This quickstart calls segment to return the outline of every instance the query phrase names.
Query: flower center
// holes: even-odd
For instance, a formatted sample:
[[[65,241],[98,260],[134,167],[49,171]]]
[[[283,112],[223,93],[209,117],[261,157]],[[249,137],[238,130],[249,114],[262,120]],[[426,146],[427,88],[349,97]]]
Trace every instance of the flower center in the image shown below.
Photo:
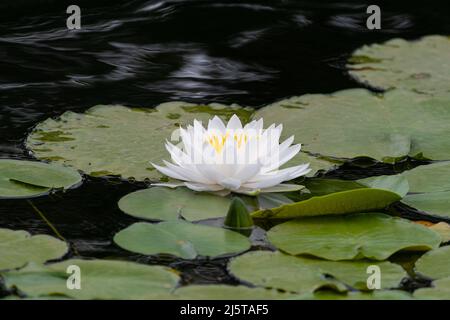
[[[231,137],[238,143],[234,144],[239,148],[243,145],[247,143],[249,139],[249,135],[248,134],[244,132],[242,133],[238,133],[230,134],[230,132],[226,132],[226,134],[220,134],[212,133],[208,135],[206,139],[209,144],[215,149],[216,153],[220,153],[223,149],[227,140]]]

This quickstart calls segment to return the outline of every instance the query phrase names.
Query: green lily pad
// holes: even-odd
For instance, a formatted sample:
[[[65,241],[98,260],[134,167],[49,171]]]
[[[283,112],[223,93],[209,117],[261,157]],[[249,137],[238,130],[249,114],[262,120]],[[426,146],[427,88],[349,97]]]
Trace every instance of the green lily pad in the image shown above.
[[[237,286],[223,285],[188,285],[175,290],[174,294],[174,298],[186,300],[277,300],[289,298],[291,295],[287,293],[282,293],[275,290],[269,290],[261,288],[251,288],[241,285]]]
[[[275,219],[288,219],[314,216],[343,214],[361,212],[374,211],[379,209],[383,209],[392,203],[402,199],[398,194],[386,190],[367,188],[362,188],[346,191],[338,192],[322,196],[313,197],[303,201],[285,204],[274,208],[258,210],[252,213],[252,217],[256,218]]]
[[[398,265],[385,261],[381,262],[377,261],[329,261],[303,257],[296,257],[287,255],[277,252],[259,251],[261,252],[250,252],[232,259],[229,266],[229,271],[238,278],[244,281],[260,286],[280,289],[293,292],[302,293],[313,292],[319,288],[328,287],[336,288],[340,291],[347,291],[346,287],[341,285],[342,283],[354,288],[364,290],[368,290],[366,283],[369,276],[366,269],[370,266],[375,265],[379,267],[381,271],[382,277],[381,285],[383,289],[398,287],[402,279],[407,276],[406,272]],[[326,275],[334,277],[334,280],[325,277]]]
[[[407,178],[410,188],[410,193],[426,193],[435,192],[450,191],[450,162],[437,162],[432,164],[419,166],[411,170],[403,172],[403,175]]]
[[[420,274],[429,278],[434,279],[438,279],[448,277],[450,277],[450,246],[445,246],[428,252],[424,255],[416,262],[415,267],[415,271]]]
[[[180,257],[184,259],[194,259],[198,256],[215,257],[224,255],[235,254],[249,249],[251,245],[249,240],[244,236],[240,234],[226,229],[178,221],[169,221],[156,224],[146,223],[136,223],[121,231],[114,236],[114,242],[126,250],[146,255],[165,254],[169,254]]]
[[[319,196],[326,195],[338,192],[364,188],[367,187],[356,181],[349,180],[329,179],[321,178],[316,179],[308,179],[305,181],[303,183],[313,196]]]
[[[254,118],[262,117],[284,125],[283,137],[294,135],[303,145],[303,150],[326,157],[344,159],[362,157],[369,157],[380,161],[394,162],[407,156],[437,160],[450,160],[450,114],[447,109],[450,102],[450,93],[443,93],[437,96],[424,95],[406,90],[392,90],[382,94],[376,94],[364,89],[350,89],[328,94],[312,94],[286,99],[255,111]]]
[[[433,288],[422,288],[415,291],[413,295],[416,299],[425,300],[450,300],[450,277],[437,280],[432,283]]]
[[[314,300],[411,300],[413,299],[412,295],[407,292],[399,290],[375,290],[371,292],[366,292],[356,291],[345,293],[338,293],[330,291],[319,291],[313,294],[315,295],[304,296],[303,299]]]
[[[226,215],[231,202],[229,198],[219,196],[211,194],[195,192],[181,187],[173,189],[162,187],[153,187],[151,188],[137,191],[127,195],[119,200],[119,208],[124,212],[135,217],[153,220],[177,220],[181,217],[191,221],[222,217]]]
[[[424,212],[431,214],[450,218],[450,190],[445,192],[437,192],[407,195],[402,201],[408,205],[417,209]]]
[[[216,104],[207,105],[197,105],[181,102],[171,102],[162,104],[153,109],[135,108],[113,105],[101,105],[93,107],[82,114],[67,112],[61,115],[58,120],[48,119],[38,125],[28,137],[26,143],[27,148],[31,150],[37,158],[63,163],[79,169],[92,176],[106,176],[111,175],[120,176],[125,179],[132,178],[141,181],[148,179],[153,180],[158,180],[163,177],[149,162],[160,164],[163,159],[169,159],[170,156],[164,146],[166,139],[176,144],[180,125],[184,126],[192,123],[194,119],[205,122],[215,114],[227,120],[234,114],[238,115],[243,122],[247,122],[252,113],[252,109],[240,107],[236,105],[228,106]],[[310,156],[303,153],[300,157],[303,162],[311,162],[313,169],[330,168],[330,163]]]
[[[363,179],[357,180],[357,182],[363,185],[371,188],[380,189],[391,191],[397,194],[402,197],[403,197],[408,193],[409,189],[409,185],[408,180],[405,176],[400,174],[401,175],[388,175],[371,177]]]
[[[0,270],[4,270],[22,267],[31,262],[42,263],[50,260],[59,258],[66,254],[68,250],[68,247],[66,243],[53,237],[46,235],[33,235],[33,236],[26,231],[21,230],[17,231],[13,230],[0,228]]]
[[[25,198],[39,196],[47,193],[52,189],[62,188],[67,189],[80,183],[82,178],[76,170],[58,165],[52,165],[40,162],[16,160],[10,159],[0,159],[0,198]]]
[[[434,36],[427,36],[415,41],[408,41],[401,39],[393,39],[381,44],[366,45],[356,50],[350,58],[347,66],[349,73],[359,81],[368,84],[373,87],[384,89],[401,88],[409,89],[430,94],[438,94],[442,92],[450,92],[449,84],[450,78],[450,38],[445,36]]]
[[[412,170],[403,173],[408,180],[410,187],[411,194],[408,194],[403,200],[404,203],[419,210],[435,215],[447,217],[450,217],[450,162],[440,162],[417,167]]]
[[[349,215],[317,217],[291,220],[276,226],[268,232],[269,241],[281,250],[293,255],[307,254],[330,260],[349,260],[366,258],[376,260],[383,260],[401,250],[416,250],[420,251],[433,249],[439,246],[440,240],[439,234],[422,226],[400,218],[396,218],[380,213],[360,213]]]
[[[106,260],[82,260],[74,259],[46,266],[30,265],[17,271],[7,272],[2,275],[7,288],[15,286],[28,297],[57,296],[64,296],[79,299],[156,299],[165,297],[178,285],[179,277],[174,270],[160,266],[151,266],[130,262]],[[66,272],[71,265],[79,266],[80,270],[80,281],[81,289],[67,289],[67,281],[71,274]]]

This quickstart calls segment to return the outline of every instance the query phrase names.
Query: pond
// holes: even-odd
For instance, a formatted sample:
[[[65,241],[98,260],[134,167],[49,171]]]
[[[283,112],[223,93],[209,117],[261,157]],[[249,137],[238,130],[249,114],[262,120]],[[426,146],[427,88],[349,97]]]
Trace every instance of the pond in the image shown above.
[[[38,124],[69,111],[81,113],[96,105],[119,105],[137,108],[153,108],[162,103],[176,101],[197,104],[236,104],[258,110],[265,106],[290,97],[308,94],[325,94],[352,88],[364,88],[379,93],[384,91],[358,81],[348,73],[347,62],[353,52],[363,46],[399,38],[414,40],[426,35],[450,35],[450,22],[440,1],[436,6],[382,2],[382,29],[367,30],[366,1],[144,1],[79,0],[82,20],[81,30],[66,30],[67,2],[52,0],[44,1],[6,0],[0,6],[0,158],[24,160],[36,159],[26,145],[27,137]],[[112,241],[118,232],[142,220],[119,209],[118,200],[128,194],[148,187],[148,182],[84,175],[80,187],[31,199],[0,199],[0,228],[28,231],[32,234],[45,234],[65,240],[71,248],[65,258],[91,258],[133,261],[145,264],[167,266],[179,271],[182,285],[209,284],[243,284],[229,272],[229,258],[186,260],[165,255],[157,256],[130,252]],[[405,158],[395,163],[366,163],[364,159],[346,163],[338,168],[318,175],[328,179],[354,180],[374,176],[395,174],[428,163],[428,159]],[[251,236],[254,249],[272,249],[264,231],[272,222],[263,221]],[[449,222],[449,218],[424,217],[406,205],[397,205],[402,215],[413,220],[426,220],[432,223]],[[410,279],[401,283],[401,289],[411,292],[418,287],[430,286],[430,279]],[[276,112],[262,110],[267,125],[280,121]],[[421,256],[401,253],[390,259],[407,263]],[[216,226],[224,219],[210,219],[205,224]],[[297,117],[290,124],[291,128],[302,126]],[[284,251],[297,253],[298,247]],[[234,260],[238,270],[242,261]],[[284,242],[274,238],[274,243]],[[256,259],[268,259],[262,255]]]

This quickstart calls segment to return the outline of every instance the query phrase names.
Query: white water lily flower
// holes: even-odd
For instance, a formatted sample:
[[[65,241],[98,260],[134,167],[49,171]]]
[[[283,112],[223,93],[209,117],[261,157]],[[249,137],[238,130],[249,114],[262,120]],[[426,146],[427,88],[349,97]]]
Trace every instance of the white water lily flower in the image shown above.
[[[165,167],[151,164],[161,173],[171,178],[181,181],[177,183],[160,183],[155,185],[172,187],[185,186],[195,191],[216,192],[223,195],[232,192],[253,195],[263,192],[282,192],[298,190],[303,186],[281,183],[305,175],[310,171],[309,163],[282,169],[278,168],[294,157],[302,149],[300,144],[292,145],[294,139],[293,135],[280,144],[279,141],[282,130],[282,125],[271,125],[268,129],[263,129],[263,119],[252,121],[243,127],[238,117],[233,115],[226,126],[218,116],[210,120],[206,130],[201,123],[195,119],[193,126],[189,125],[186,129],[180,128],[181,143],[178,147],[167,141],[166,148],[171,155],[172,163],[164,160]]]

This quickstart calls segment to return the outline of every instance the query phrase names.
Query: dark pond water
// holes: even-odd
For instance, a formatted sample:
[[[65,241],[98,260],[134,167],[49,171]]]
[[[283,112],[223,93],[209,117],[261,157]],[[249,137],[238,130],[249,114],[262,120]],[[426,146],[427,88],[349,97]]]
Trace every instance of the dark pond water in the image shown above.
[[[382,8],[382,30],[370,31],[365,28],[366,8],[373,1],[143,1],[81,0],[68,2],[59,0],[1,0],[0,5],[0,158],[30,158],[23,146],[25,135],[38,122],[69,110],[81,112],[96,104],[117,104],[151,107],[163,102],[177,100],[201,103],[214,102],[243,104],[257,108],[285,97],[307,93],[323,93],[360,86],[347,75],[343,67],[346,59],[352,51],[362,45],[398,37],[412,39],[429,34],[450,34],[449,1],[428,1],[417,4],[405,1],[377,2]],[[112,235],[136,220],[120,212],[117,207],[117,199],[143,185],[86,177],[85,183],[79,188],[63,194],[57,194],[32,200],[32,204],[41,211],[59,233],[72,244],[71,255],[89,257],[121,257],[147,263],[166,264],[184,271],[184,282],[235,282],[225,271],[225,260],[219,260],[190,263],[163,258],[149,258],[125,252],[111,243]],[[11,201],[0,202],[0,227],[28,230],[33,233],[55,233],[27,200]],[[66,30],[67,5],[77,3],[82,8],[82,29],[77,31]],[[329,175],[352,179],[366,173],[349,166]],[[378,166],[375,173],[393,173],[397,168]]]

